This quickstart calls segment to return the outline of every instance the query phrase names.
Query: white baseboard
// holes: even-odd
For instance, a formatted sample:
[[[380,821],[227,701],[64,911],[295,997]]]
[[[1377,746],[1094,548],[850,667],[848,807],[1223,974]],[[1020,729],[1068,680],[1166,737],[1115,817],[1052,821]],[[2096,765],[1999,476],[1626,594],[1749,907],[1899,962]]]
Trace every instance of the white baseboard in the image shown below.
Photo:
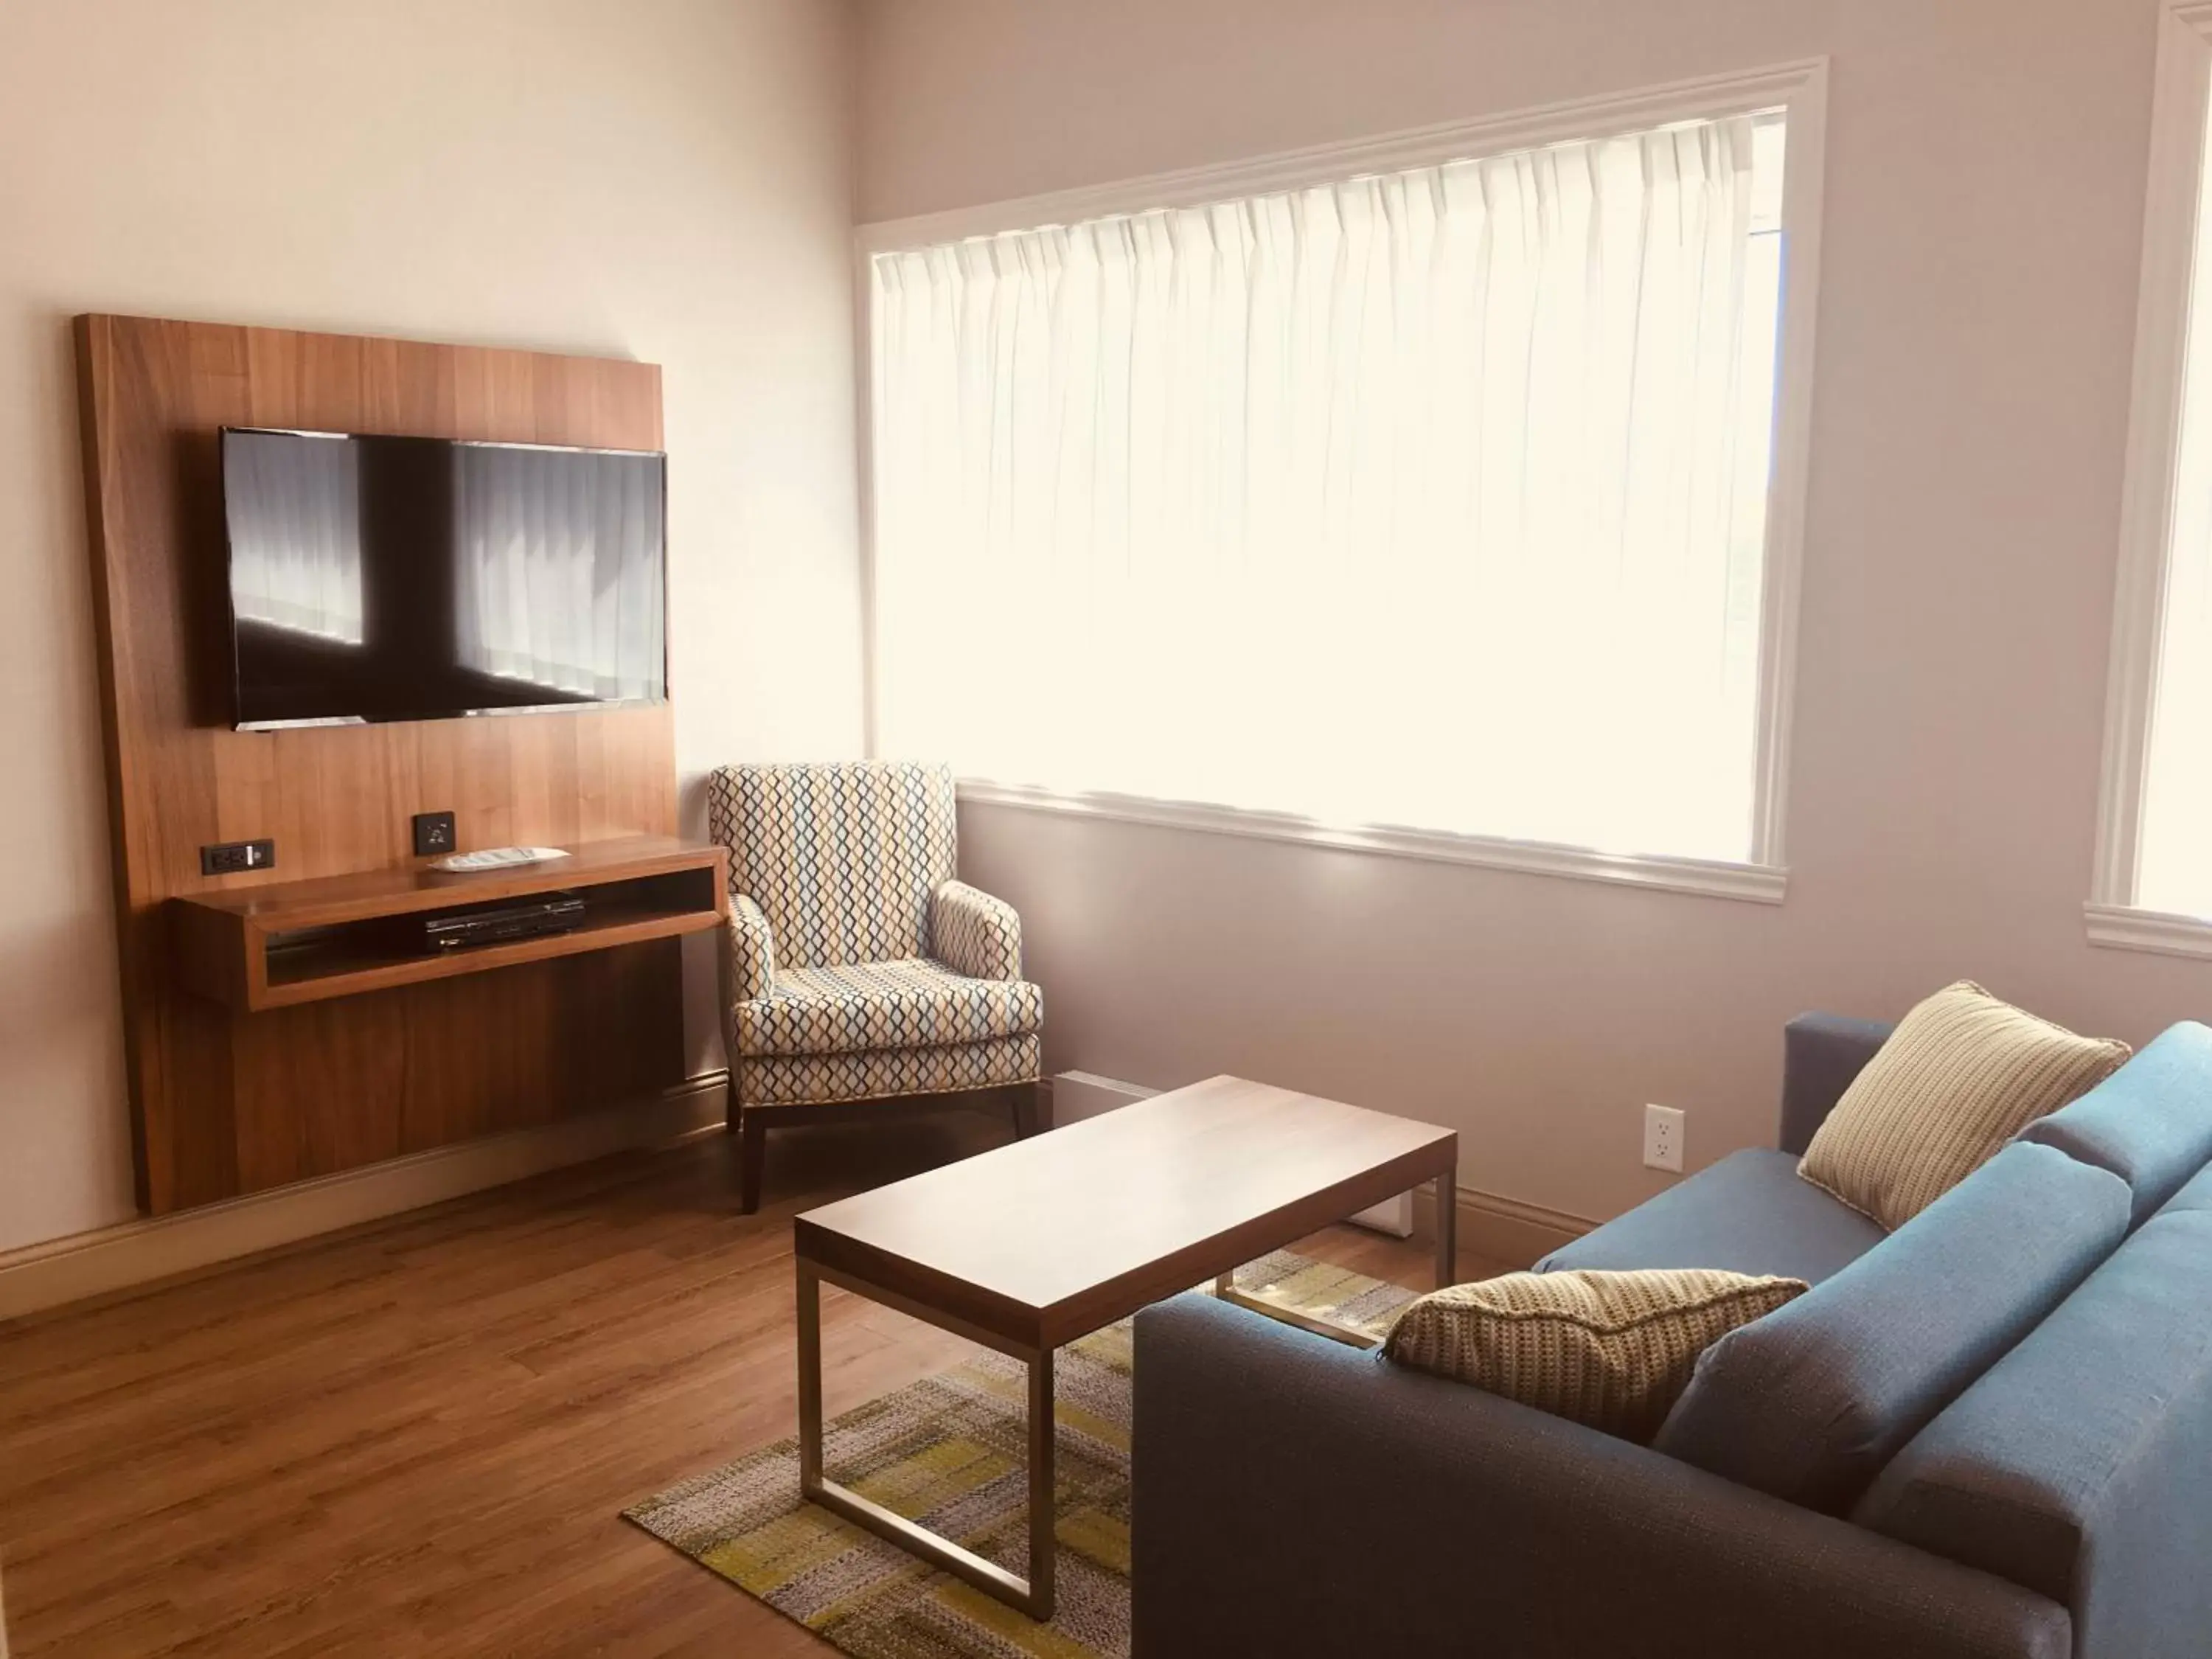
[[[112,1293],[629,1149],[665,1145],[722,1123],[725,1076],[719,1072],[696,1077],[654,1098],[541,1127],[434,1149],[365,1167],[158,1218],[142,1219],[0,1253],[0,1321]]]
[[[1047,1079],[1052,1123],[1058,1126],[1087,1119],[1158,1094],[1160,1091],[1082,1071],[1067,1071]]]
[[[1529,1267],[1542,1257],[1594,1230],[1600,1224],[1586,1218],[1462,1186],[1456,1191],[1456,1243],[1460,1253],[1517,1269]],[[1435,1206],[1431,1190],[1425,1186],[1411,1194],[1416,1236],[1425,1238],[1433,1237]]]

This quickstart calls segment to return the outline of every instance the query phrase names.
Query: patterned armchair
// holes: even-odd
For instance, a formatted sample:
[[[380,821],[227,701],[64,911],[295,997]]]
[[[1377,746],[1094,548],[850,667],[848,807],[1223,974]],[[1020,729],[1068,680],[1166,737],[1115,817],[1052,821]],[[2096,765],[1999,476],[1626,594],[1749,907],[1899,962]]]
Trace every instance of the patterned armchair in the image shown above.
[[[985,1090],[1012,1109],[1018,1134],[1035,1129],[1042,993],[1021,977],[1019,920],[1013,908],[957,880],[954,793],[949,769],[899,763],[720,767],[709,776],[709,830],[729,850],[730,919],[721,950],[724,1030],[730,1061],[729,1127],[741,1135],[741,1202],[746,1214],[757,1207],[767,1129],[773,1122],[850,1116],[898,1097],[965,1095]]]

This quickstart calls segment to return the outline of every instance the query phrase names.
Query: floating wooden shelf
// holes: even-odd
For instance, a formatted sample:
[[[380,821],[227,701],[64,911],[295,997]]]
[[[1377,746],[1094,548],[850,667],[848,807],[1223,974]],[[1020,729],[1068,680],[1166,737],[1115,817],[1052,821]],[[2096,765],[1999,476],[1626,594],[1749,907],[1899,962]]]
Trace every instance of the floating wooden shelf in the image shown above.
[[[264,884],[173,899],[176,972],[185,988],[240,1012],[253,1012],[573,955],[718,927],[727,913],[725,849],[657,836],[583,843],[566,859],[492,872],[459,873],[418,866]],[[539,937],[440,952],[425,948],[417,917],[434,911],[574,891],[586,900],[586,918],[571,930]]]

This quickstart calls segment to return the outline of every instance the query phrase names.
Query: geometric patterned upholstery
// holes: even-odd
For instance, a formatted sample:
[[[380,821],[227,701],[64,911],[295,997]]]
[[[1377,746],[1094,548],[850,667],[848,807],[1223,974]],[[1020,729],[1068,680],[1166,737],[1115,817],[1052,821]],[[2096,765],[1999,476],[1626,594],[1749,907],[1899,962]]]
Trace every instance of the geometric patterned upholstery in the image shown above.
[[[818,1103],[955,1091],[1036,1080],[1040,1068],[1040,1038],[1033,1034],[969,1044],[804,1056],[741,1056],[738,1063],[737,1083],[740,1100],[748,1104]]]
[[[899,959],[927,954],[930,896],[956,872],[954,791],[948,767],[872,762],[808,765],[744,765],[719,768],[709,775],[708,814],[712,836],[729,849],[729,892],[754,899],[766,917],[780,962],[788,967]]]
[[[943,883],[933,894],[931,912],[931,938],[935,956],[963,975],[987,980],[1018,980],[1021,969],[1019,920],[1012,907],[957,880]]]
[[[709,830],[730,851],[730,916],[721,948],[724,1031],[739,1104],[810,1104],[1034,1082],[1039,1075],[1042,990],[1020,978],[1020,921],[1012,908],[956,879],[956,824],[950,769],[902,762],[721,767],[709,775]]]
[[[925,957],[896,961],[788,969],[776,973],[768,996],[738,1003],[733,1011],[740,1052],[745,1054],[805,1054],[963,1043],[1036,1031],[1042,1018],[1042,997],[1037,987],[1019,981],[969,978]]]
[[[774,979],[775,969],[772,936],[763,911],[748,896],[732,895],[723,954],[723,998],[725,1009],[767,995]]]

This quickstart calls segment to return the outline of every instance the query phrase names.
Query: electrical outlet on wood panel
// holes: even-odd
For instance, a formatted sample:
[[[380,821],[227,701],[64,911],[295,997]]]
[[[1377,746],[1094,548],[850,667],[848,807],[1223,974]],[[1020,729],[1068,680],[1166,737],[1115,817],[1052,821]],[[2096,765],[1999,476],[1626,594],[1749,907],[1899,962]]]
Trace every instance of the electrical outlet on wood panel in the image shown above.
[[[1644,1109],[1644,1154],[1643,1161],[1644,1167],[1680,1174],[1684,1169],[1684,1144],[1686,1137],[1685,1114],[1681,1110],[1655,1104],[1647,1104]]]
[[[456,850],[456,818],[453,811],[416,813],[411,819],[413,850],[417,857],[427,857],[452,853]]]

